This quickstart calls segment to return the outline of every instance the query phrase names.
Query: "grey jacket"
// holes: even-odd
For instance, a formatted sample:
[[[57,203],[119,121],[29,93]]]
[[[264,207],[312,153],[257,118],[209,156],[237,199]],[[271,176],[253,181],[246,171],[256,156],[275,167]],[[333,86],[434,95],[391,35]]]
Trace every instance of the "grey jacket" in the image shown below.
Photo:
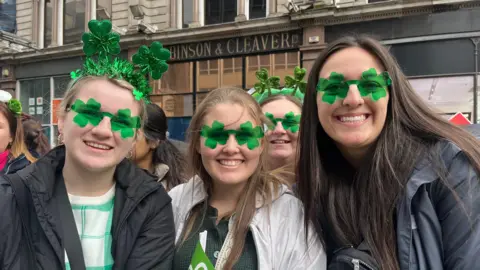
[[[257,196],[257,210],[251,222],[250,227],[255,243],[258,260],[258,270],[284,269],[295,270],[319,270],[326,269],[326,254],[313,228],[308,232],[308,246],[305,242],[305,232],[303,224],[303,208],[300,201],[288,190],[286,186],[282,186],[278,195],[274,199],[271,205],[265,205],[261,196]],[[171,190],[168,194],[172,197],[172,201],[176,232],[176,246],[178,244],[184,228],[184,224],[192,208],[196,205],[206,200],[207,196],[202,181],[197,176],[185,184],[180,185]]]
[[[397,251],[401,270],[412,269],[439,270],[443,269],[468,270],[480,268],[480,192],[479,177],[470,164],[465,154],[454,144],[447,142],[439,142],[438,147],[438,152],[448,171],[447,186],[438,178],[434,170],[432,163],[425,159],[417,165],[406,187],[406,192],[397,203]]]

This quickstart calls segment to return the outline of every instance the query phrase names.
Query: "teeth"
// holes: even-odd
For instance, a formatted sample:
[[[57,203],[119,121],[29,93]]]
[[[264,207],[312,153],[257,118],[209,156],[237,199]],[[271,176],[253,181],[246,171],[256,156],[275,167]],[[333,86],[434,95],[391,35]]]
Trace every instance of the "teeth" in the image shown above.
[[[240,160],[219,160],[219,163],[225,166],[235,166],[239,165],[242,161]]]
[[[271,142],[274,144],[285,144],[288,142],[284,140],[275,140]]]
[[[91,142],[86,142],[87,145],[92,147],[100,149],[109,150],[111,149],[111,147],[104,145],[99,144]]]
[[[343,122],[360,122],[365,120],[366,118],[365,114],[360,116],[346,117],[340,117],[340,121]]]

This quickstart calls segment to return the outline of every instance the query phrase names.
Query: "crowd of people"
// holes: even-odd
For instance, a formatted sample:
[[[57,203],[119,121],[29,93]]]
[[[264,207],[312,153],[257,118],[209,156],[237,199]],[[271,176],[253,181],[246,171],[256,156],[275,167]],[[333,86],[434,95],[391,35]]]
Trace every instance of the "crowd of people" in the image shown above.
[[[51,149],[39,123],[22,112],[20,103],[6,92],[0,94],[0,268],[12,270],[34,269],[266,269],[475,269],[480,263],[480,143],[476,134],[450,123],[432,109],[416,94],[393,57],[377,40],[363,36],[342,38],[329,44],[315,62],[307,78],[305,69],[297,67],[292,75],[284,77],[285,85],[281,87],[279,78],[262,69],[257,72],[258,83],[249,92],[231,86],[212,90],[197,107],[189,125],[187,142],[175,142],[168,138],[167,116],[159,106],[149,102],[149,78],[158,79],[167,70],[170,53],[157,42],[141,47],[130,61],[113,57],[119,53],[118,35],[111,32],[111,23],[95,21],[89,22],[90,33],[84,34],[85,66],[74,72],[58,113],[59,145]]]

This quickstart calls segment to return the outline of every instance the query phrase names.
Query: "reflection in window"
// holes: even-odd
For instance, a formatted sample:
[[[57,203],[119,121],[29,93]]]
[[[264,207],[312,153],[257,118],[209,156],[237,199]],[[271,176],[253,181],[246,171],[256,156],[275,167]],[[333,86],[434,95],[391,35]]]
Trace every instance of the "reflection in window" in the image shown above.
[[[237,0],[209,0],[205,2],[205,25],[225,23],[234,21],[237,14]]]
[[[235,87],[242,88],[242,59],[243,58],[240,57],[236,58],[231,58],[223,59],[223,72],[221,72],[221,82],[220,86],[231,86]]]
[[[52,11],[53,11],[52,1],[50,0],[45,0],[45,9],[44,28],[44,47],[47,47],[51,45],[52,41],[52,29],[53,19],[52,15],[53,15]]]
[[[412,87],[420,97],[426,101],[432,107],[445,113],[468,112],[473,112],[473,76],[454,76],[452,77],[418,78],[408,79]]]
[[[11,33],[15,33],[16,31],[16,11],[17,13],[16,5],[16,1],[14,0],[0,0],[0,31],[3,31]]]
[[[40,79],[24,80],[20,81],[20,100],[24,113],[31,115],[38,121],[42,124],[50,125],[50,78],[44,78]]]
[[[183,0],[183,6],[182,4],[183,14],[183,20],[182,18],[183,24],[183,28],[188,28],[189,26],[193,21],[193,1],[195,0]]]
[[[64,20],[63,43],[68,44],[77,43],[81,42],[81,36],[85,30],[85,6],[86,8],[85,0],[65,0],[64,7]]]
[[[159,95],[151,96],[151,102],[159,105],[164,111],[167,117],[189,116],[193,116],[193,98],[192,94],[184,94],[182,95]]]
[[[97,0],[97,5],[96,10],[97,16],[97,20],[111,20],[112,18],[112,0]]]
[[[201,92],[204,91],[209,91],[218,88],[220,85],[220,75],[218,71],[219,61],[221,60],[218,59],[214,60],[206,60],[197,62],[197,70],[198,68],[197,77],[197,91]]]
[[[251,19],[262,18],[266,17],[266,0],[249,0],[249,18]]]
[[[64,76],[60,77],[54,77],[54,98],[63,98],[66,91],[67,91],[68,85],[69,84],[71,80],[70,76]]]
[[[185,63],[180,63],[170,64],[167,72],[163,74],[163,75],[159,82],[158,81],[154,82],[153,89],[154,89],[153,93],[156,94],[186,93],[191,93],[193,90],[193,62],[187,62]]]
[[[228,58],[224,59],[212,60],[199,61],[197,65],[198,66],[197,89],[198,92],[203,92],[208,91],[224,86],[230,86],[242,88],[242,70],[243,66],[241,56],[236,58]],[[198,96],[197,98],[197,105],[198,103]]]

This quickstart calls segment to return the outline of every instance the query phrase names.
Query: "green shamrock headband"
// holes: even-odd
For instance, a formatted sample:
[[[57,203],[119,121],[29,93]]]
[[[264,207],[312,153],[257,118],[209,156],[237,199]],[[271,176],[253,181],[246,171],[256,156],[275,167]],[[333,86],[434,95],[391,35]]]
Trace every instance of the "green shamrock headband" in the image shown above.
[[[115,115],[110,113],[101,111],[101,104],[91,97],[86,103],[79,99],[76,100],[74,104],[69,108],[78,114],[73,118],[74,123],[83,128],[89,124],[93,126],[98,126],[105,116],[111,118],[111,129],[115,132],[119,132],[121,137],[124,139],[132,137],[135,135],[135,130],[139,129],[141,125],[140,117],[136,116],[132,118],[130,109],[119,109]]]
[[[300,114],[296,115],[292,112],[289,112],[285,114],[284,118],[275,118],[272,114],[267,112],[265,115],[272,123],[272,125],[268,125],[269,130],[274,130],[278,123],[279,122],[281,122],[284,129],[284,130],[288,131],[289,130],[293,133],[294,133],[298,132],[300,123],[301,116]]]
[[[83,70],[79,69],[71,72],[71,78],[75,80],[85,76],[107,76],[112,79],[124,80],[130,83],[134,87],[133,94],[136,100],[143,100],[147,103],[149,103],[148,97],[152,90],[146,75],[149,74],[152,78],[156,80],[161,78],[162,74],[168,70],[168,64],[166,63],[170,58],[170,51],[164,48],[160,42],[153,42],[149,49],[146,45],[141,46],[136,54],[132,57],[133,63],[116,57],[112,61],[111,57],[120,53],[120,36],[116,33],[112,32],[112,25],[110,21],[106,20],[102,21],[92,20],[88,22],[89,33],[84,33],[82,37],[83,45],[83,50],[86,56],[86,59],[83,66]],[[98,55],[96,60],[92,59],[94,55]]]
[[[264,135],[263,129],[259,126],[253,127],[252,123],[248,121],[240,125],[240,130],[224,130],[225,125],[222,123],[215,120],[212,124],[212,126],[204,125],[201,130],[201,136],[206,138],[205,145],[206,146],[212,149],[216,149],[217,144],[224,145],[227,143],[228,139],[231,134],[235,135],[235,139],[239,145],[247,145],[248,149],[252,150],[261,145],[260,144],[259,139],[263,137]]]
[[[254,91],[251,95],[258,101],[256,102],[261,103],[270,96],[275,95],[287,95],[293,96],[297,98],[303,103],[307,83],[304,79],[306,72],[306,68],[301,68],[297,66],[294,70],[294,76],[285,76],[285,87],[282,89],[280,89],[280,78],[276,76],[269,77],[267,69],[263,68],[257,71],[256,74],[258,81],[254,86]]]
[[[392,83],[390,76],[386,71],[379,74],[377,72],[373,67],[362,73],[360,80],[351,80],[345,81],[343,74],[334,72],[331,73],[329,79],[320,78],[317,87],[317,92],[323,93],[322,97],[322,101],[327,103],[332,104],[338,99],[344,99],[348,93],[350,85],[357,85],[359,91],[361,96],[365,97],[371,94],[372,101],[377,101],[381,98],[387,96],[387,89]]]
[[[9,93],[3,90],[0,90],[0,102],[4,102],[6,104],[8,108],[14,115],[19,116],[22,114],[22,106],[19,100],[12,98],[12,95]]]

